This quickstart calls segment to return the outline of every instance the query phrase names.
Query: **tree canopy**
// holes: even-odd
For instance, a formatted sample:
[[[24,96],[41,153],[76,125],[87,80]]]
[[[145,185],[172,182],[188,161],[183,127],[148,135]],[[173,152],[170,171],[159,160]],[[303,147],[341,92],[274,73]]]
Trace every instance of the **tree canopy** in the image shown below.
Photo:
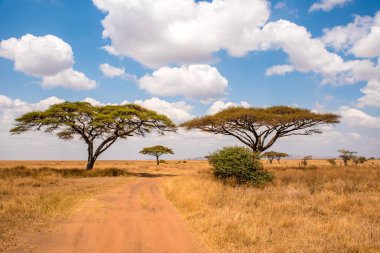
[[[347,166],[349,161],[353,159],[355,156],[354,154],[358,153],[355,151],[350,151],[348,150],[342,149],[337,151],[341,153],[342,154],[338,156],[343,160],[344,165]]]
[[[256,152],[261,152],[266,150],[272,146],[278,138],[295,135],[309,135],[323,132],[318,127],[322,125],[339,123],[339,116],[334,114],[328,113],[322,114],[313,112],[307,109],[303,109],[286,106],[274,106],[265,108],[256,108],[232,107],[215,114],[196,118],[180,125],[187,129],[199,129],[205,132],[233,136]]]
[[[168,117],[134,104],[97,106],[93,106],[89,103],[85,102],[64,102],[64,103],[53,105],[44,111],[35,111],[27,113],[16,119],[16,126],[10,130],[12,134],[20,134],[29,131],[38,131],[43,130],[49,133],[55,133],[60,139],[67,140],[72,140],[76,135],[86,142],[88,149],[88,156],[87,169],[92,169],[97,158],[118,139],[125,139],[131,136],[143,136],[154,131],[162,135],[166,132],[171,131],[176,131],[176,127]],[[99,146],[95,147],[95,140],[100,140]]]
[[[173,150],[164,146],[158,145],[156,146],[149,147],[143,148],[140,152],[141,154],[155,156],[156,158],[157,165],[159,165],[159,157],[164,154],[174,154]]]
[[[266,157],[270,163],[271,165],[273,161],[275,159],[280,163],[281,158],[284,158],[290,156],[286,153],[282,152],[271,151],[269,151],[262,154],[262,157]]]

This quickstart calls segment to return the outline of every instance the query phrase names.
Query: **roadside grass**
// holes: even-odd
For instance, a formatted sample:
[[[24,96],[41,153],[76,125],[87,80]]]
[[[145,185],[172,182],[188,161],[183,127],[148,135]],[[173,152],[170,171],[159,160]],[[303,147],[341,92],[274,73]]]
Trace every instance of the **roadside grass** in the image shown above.
[[[208,170],[201,169],[198,175],[169,178],[162,182],[163,191],[184,216],[190,225],[203,241],[212,251],[221,252],[380,252],[380,166],[367,166],[363,165],[359,167],[321,166],[314,165],[305,169],[287,168],[285,163],[280,167],[267,167],[275,176],[274,182],[262,188],[239,186],[235,187],[216,181]],[[295,166],[296,162],[289,163],[287,166]]]
[[[86,171],[82,169],[56,169],[48,168],[32,169],[21,166],[13,168],[4,168],[0,169],[0,252],[15,252],[25,244],[22,237],[23,233],[42,230],[46,230],[50,226],[54,220],[65,218],[80,203],[95,194],[121,184],[126,181],[131,174],[127,170],[117,169],[106,169],[90,171]]]

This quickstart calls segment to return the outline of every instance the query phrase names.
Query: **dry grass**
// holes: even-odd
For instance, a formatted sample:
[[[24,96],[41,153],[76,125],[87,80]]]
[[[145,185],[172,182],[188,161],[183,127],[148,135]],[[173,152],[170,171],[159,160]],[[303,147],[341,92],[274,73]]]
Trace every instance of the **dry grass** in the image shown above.
[[[324,161],[311,161],[312,166],[304,170],[285,168],[299,165],[299,161],[282,161],[282,166],[275,164],[269,168],[274,173],[276,178],[274,182],[262,189],[243,187],[233,187],[216,182],[210,173],[204,173],[205,166],[198,175],[170,178],[163,182],[163,189],[169,198],[184,215],[189,223],[211,250],[221,252],[380,252],[380,168],[378,161],[357,167],[332,167],[325,165],[315,168],[315,162],[322,163]]]
[[[119,185],[128,179],[114,176],[130,175],[124,171],[112,169],[95,172],[91,176],[88,172],[81,170],[59,170],[47,168],[39,169],[29,169],[22,167],[17,167],[12,169],[0,168],[0,252],[15,252],[19,247],[23,248],[23,233],[39,230],[45,230],[55,219],[61,219],[69,214],[73,208],[84,200],[94,195],[111,187]]]

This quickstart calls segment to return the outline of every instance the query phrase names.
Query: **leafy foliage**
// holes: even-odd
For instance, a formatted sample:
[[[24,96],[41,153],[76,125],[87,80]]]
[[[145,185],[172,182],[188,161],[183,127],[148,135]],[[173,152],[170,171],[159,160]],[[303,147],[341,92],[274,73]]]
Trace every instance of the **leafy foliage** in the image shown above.
[[[334,158],[330,158],[332,159],[327,159],[327,163],[328,161],[330,165],[335,166],[336,164],[336,159]]]
[[[355,156],[352,158],[352,162],[356,165],[366,163],[364,162],[368,161],[366,157],[362,156]]]
[[[260,185],[273,179],[273,176],[268,172],[263,170],[259,155],[257,153],[253,153],[250,149],[244,147],[235,146],[231,147],[225,147],[212,153],[208,156],[208,160],[213,167],[213,172],[216,177],[223,180],[231,179],[235,179],[239,183],[249,183],[255,185]]]
[[[344,165],[347,166],[349,161],[353,159],[354,158],[354,154],[358,153],[354,151],[351,151],[342,149],[337,151],[341,153],[341,155],[339,156],[343,161]]]
[[[306,109],[302,109],[285,106],[275,106],[266,108],[256,108],[232,107],[224,110],[214,115],[206,116],[194,119],[180,125],[188,129],[199,129],[203,131],[218,134],[233,136],[256,152],[261,152],[266,150],[272,146],[278,138],[294,135],[310,135],[316,133],[322,133],[318,126],[328,124],[339,123],[339,116],[334,114],[321,114],[312,112]]]
[[[162,135],[168,131],[176,131],[175,126],[168,117],[134,104],[98,106],[93,106],[86,102],[64,102],[64,103],[53,105],[45,111],[37,111],[26,113],[16,120],[17,122],[15,127],[11,129],[11,134],[20,134],[29,131],[38,131],[43,130],[49,133],[55,133],[60,139],[67,140],[72,140],[76,135],[86,142],[88,149],[88,160],[87,169],[92,169],[96,159],[118,139],[125,139],[131,136],[144,136],[148,133],[155,131]],[[94,147],[95,140],[102,140],[97,148]]]
[[[156,157],[157,165],[159,165],[159,163],[163,161],[163,163],[166,161],[161,160],[160,162],[159,157],[164,154],[174,154],[174,152],[169,148],[163,146],[157,145],[158,146],[147,147],[141,150],[140,152],[141,154],[154,156]]]
[[[262,157],[266,157],[270,163],[271,165],[273,161],[275,158],[280,164],[280,159],[286,157],[290,156],[287,153],[271,151],[269,151],[262,154]]]

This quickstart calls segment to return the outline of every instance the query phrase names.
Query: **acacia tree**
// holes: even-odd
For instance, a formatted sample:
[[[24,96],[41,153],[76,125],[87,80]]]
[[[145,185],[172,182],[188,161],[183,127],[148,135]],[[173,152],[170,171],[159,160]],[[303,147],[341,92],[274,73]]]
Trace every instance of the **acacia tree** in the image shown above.
[[[351,151],[342,149],[337,151],[341,153],[342,154],[338,156],[343,160],[344,165],[347,166],[349,161],[353,159],[354,158],[354,154],[358,153],[354,151]]]
[[[36,111],[27,113],[16,119],[16,126],[10,130],[12,134],[20,134],[29,131],[38,131],[43,130],[49,133],[55,133],[59,139],[70,140],[78,136],[87,144],[88,158],[86,169],[91,170],[100,155],[119,139],[125,139],[131,136],[145,136],[145,134],[155,131],[162,135],[168,131],[176,131],[175,126],[168,117],[134,104],[98,106],[93,106],[86,102],[64,102],[64,103],[53,105],[44,111]]]
[[[339,116],[331,113],[322,114],[316,113],[306,109],[302,109],[285,106],[275,106],[266,108],[254,108],[234,107],[228,108],[214,115],[210,115],[193,119],[180,125],[187,129],[199,129],[206,132],[231,136],[235,137],[244,144],[251,148],[252,151],[261,153],[269,148],[275,143],[278,138],[295,135],[309,135],[322,132],[318,127],[322,125],[339,123]]]
[[[172,149],[162,146],[158,145],[158,146],[147,147],[141,150],[140,152],[141,154],[155,156],[156,158],[156,162],[158,166],[159,164],[159,159],[161,155],[166,154],[174,154],[172,150]]]
[[[271,165],[273,161],[276,157],[277,153],[278,152],[272,151],[267,151],[269,152],[265,152],[262,156],[262,157],[266,157]]]
[[[278,152],[275,157],[277,158],[275,159],[279,162],[277,163],[280,163],[280,159],[290,156],[286,153],[282,152]]]

